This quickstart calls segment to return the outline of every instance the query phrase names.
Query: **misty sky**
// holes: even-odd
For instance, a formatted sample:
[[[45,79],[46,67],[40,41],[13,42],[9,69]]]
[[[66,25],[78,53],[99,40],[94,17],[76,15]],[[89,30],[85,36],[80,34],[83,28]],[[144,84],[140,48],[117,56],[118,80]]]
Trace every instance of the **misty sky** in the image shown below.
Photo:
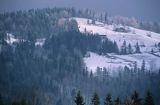
[[[159,21],[160,23],[160,0],[0,0],[0,12],[9,11],[13,11],[15,10],[37,8],[55,7],[69,7],[82,8],[87,8],[92,9],[98,12],[100,11],[101,12],[106,11],[112,16],[118,15],[130,17],[135,17],[141,20],[152,21]]]

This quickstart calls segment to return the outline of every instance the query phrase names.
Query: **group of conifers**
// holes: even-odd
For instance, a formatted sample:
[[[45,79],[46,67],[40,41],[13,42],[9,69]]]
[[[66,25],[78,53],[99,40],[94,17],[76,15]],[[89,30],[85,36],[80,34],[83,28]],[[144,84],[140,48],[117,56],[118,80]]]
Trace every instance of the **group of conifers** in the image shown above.
[[[99,97],[97,93],[94,93],[91,99],[91,101],[90,105],[155,105],[154,102],[152,95],[149,91],[147,92],[145,97],[144,98],[140,98],[139,94],[135,91],[131,96],[130,98],[127,98],[122,101],[122,100],[119,99],[121,98],[117,98],[114,100],[112,100],[112,98],[110,94],[108,94],[105,98],[103,103],[101,103]],[[74,101],[76,105],[87,105],[84,101],[83,97],[80,92],[80,90],[75,97],[75,100]]]

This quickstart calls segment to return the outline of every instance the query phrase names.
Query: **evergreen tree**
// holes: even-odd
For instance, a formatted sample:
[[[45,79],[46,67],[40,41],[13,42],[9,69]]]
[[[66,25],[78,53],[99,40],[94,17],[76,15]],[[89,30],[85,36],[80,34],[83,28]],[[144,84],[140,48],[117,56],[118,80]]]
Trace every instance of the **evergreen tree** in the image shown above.
[[[119,53],[119,49],[117,44],[115,40],[113,44],[114,44],[114,52],[118,54]]]
[[[4,105],[1,94],[0,95],[0,105]]]
[[[154,51],[152,47],[151,52],[151,54],[154,54]]]
[[[128,52],[127,50],[128,54],[132,54],[133,52],[133,50],[131,44],[129,42],[128,48]]]
[[[104,82],[107,78],[107,70],[104,66],[103,68],[103,71],[102,78]]]
[[[62,100],[60,98],[56,103],[56,105],[63,105],[62,102]]]
[[[121,54],[127,54],[127,50],[126,41],[123,41],[123,45],[121,47]]]
[[[111,95],[109,93],[105,99],[104,104],[105,105],[113,105],[112,102]]]
[[[160,68],[158,71],[158,75],[160,76]]]
[[[91,105],[100,105],[99,97],[97,93],[93,93],[95,94],[93,95]]]
[[[90,24],[90,20],[88,18],[87,23],[88,24]]]
[[[140,48],[138,42],[137,42],[135,46],[136,51],[134,52],[137,53],[141,53]]]
[[[96,23],[94,18],[93,20],[92,18],[92,24],[95,24]]]
[[[102,76],[103,72],[102,73],[102,68],[98,67],[97,66],[96,73],[96,74],[99,80],[102,80]]]
[[[7,44],[5,40],[6,40],[6,34],[3,30],[2,33],[0,30],[0,45],[6,45]]]
[[[103,14],[100,14],[100,22],[103,22]]]
[[[22,99],[20,103],[22,104],[20,105],[27,105],[26,100],[24,99]]]
[[[74,102],[75,100],[76,105],[85,105],[83,98],[80,93],[80,91],[79,91],[76,96]]]
[[[131,97],[131,102],[132,100],[133,105],[142,105],[141,100],[141,98],[140,98],[138,93],[135,91]]]
[[[124,105],[132,105],[131,101],[130,100],[126,98],[124,101]]]
[[[144,101],[144,105],[155,105],[153,99],[153,98],[150,92],[148,91],[145,97]]]
[[[93,72],[91,71],[89,75],[90,79],[93,80]]]
[[[108,15],[109,14],[105,13],[105,23],[108,24],[109,23],[108,20]]]
[[[135,62],[134,65],[134,73],[136,73],[138,69],[137,64],[137,62]]]
[[[85,27],[84,32],[87,33],[87,29]]]
[[[113,105],[121,105],[121,102],[119,98],[118,97],[115,101],[115,104]]]
[[[159,52],[160,50],[160,43],[159,41],[158,46]]]
[[[145,60],[143,60],[142,63],[141,67],[141,71],[143,71],[144,73],[145,69]]]

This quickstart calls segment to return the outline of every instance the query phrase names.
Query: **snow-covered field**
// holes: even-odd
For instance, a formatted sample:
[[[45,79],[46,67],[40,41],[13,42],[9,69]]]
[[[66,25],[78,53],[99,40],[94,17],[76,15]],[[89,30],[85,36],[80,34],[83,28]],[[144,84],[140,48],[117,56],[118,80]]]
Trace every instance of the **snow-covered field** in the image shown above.
[[[141,67],[143,60],[145,61],[145,65],[147,70],[158,70],[156,69],[160,68],[160,57],[158,57],[148,53],[139,54],[123,55],[109,54],[106,56],[101,56],[95,53],[91,52],[89,52],[90,57],[86,57],[85,56],[84,61],[89,71],[96,72],[97,67],[104,68],[104,67],[109,70],[115,71],[120,70],[124,68],[124,66],[126,66],[130,68],[134,68],[135,63],[137,63],[137,67],[140,68],[141,68]]]
[[[86,31],[92,33],[96,34],[97,33],[101,35],[106,35],[110,40],[115,41],[116,41],[119,47],[121,47],[122,44],[124,40],[129,44],[130,43],[133,47],[138,41],[139,45],[143,46],[141,51],[146,52],[152,51],[150,50],[153,49],[157,51],[158,50],[154,48],[155,44],[159,43],[160,41],[160,34],[154,32],[138,29],[132,27],[119,25],[107,25],[100,22],[97,22],[97,20],[94,26],[94,24],[88,24],[87,21],[89,20],[90,22],[91,23],[91,20],[87,19],[83,18],[72,18],[76,20],[79,26],[80,33],[81,32],[85,32],[85,30],[86,28]],[[116,28],[118,27],[122,27],[128,30],[130,31],[126,33],[122,32],[115,32],[114,30],[116,26]]]
[[[157,45],[160,41],[160,34],[153,32],[148,31],[134,28],[129,26],[115,25],[107,25],[96,21],[95,24],[90,24],[89,25],[87,21],[89,21],[91,23],[91,20],[83,18],[72,18],[75,19],[77,21],[80,32],[86,32],[103,35],[106,35],[106,37],[113,41],[116,41],[118,45],[119,49],[121,47],[124,40],[129,44],[130,43],[133,47],[138,42],[141,48],[141,54],[121,55],[112,54],[108,54],[108,56],[101,56],[95,53],[91,52],[88,53],[90,53],[90,57],[85,57],[84,60],[85,63],[88,68],[89,71],[91,71],[95,72],[97,67],[103,68],[104,67],[105,67],[110,70],[119,70],[119,69],[124,67],[125,66],[132,68],[134,68],[133,67],[136,61],[138,67],[140,68],[143,60],[145,60],[146,64],[146,69],[159,69],[160,67],[160,59],[158,50],[155,46],[156,43]],[[115,32],[114,29],[118,27],[121,27],[125,29],[129,30],[129,32]],[[153,55],[151,52],[152,48],[155,52],[158,52]]]

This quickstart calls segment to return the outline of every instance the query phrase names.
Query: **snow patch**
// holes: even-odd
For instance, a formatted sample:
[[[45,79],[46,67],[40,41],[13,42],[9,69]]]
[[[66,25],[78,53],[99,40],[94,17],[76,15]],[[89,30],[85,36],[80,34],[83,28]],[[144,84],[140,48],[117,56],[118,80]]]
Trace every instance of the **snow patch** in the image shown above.
[[[15,36],[13,34],[9,33],[7,33],[7,37],[6,41],[8,44],[12,44],[16,42],[19,42],[19,39],[15,38]]]
[[[41,48],[44,44],[46,39],[44,38],[39,38],[41,39],[37,39],[35,43],[36,46],[41,46]]]

